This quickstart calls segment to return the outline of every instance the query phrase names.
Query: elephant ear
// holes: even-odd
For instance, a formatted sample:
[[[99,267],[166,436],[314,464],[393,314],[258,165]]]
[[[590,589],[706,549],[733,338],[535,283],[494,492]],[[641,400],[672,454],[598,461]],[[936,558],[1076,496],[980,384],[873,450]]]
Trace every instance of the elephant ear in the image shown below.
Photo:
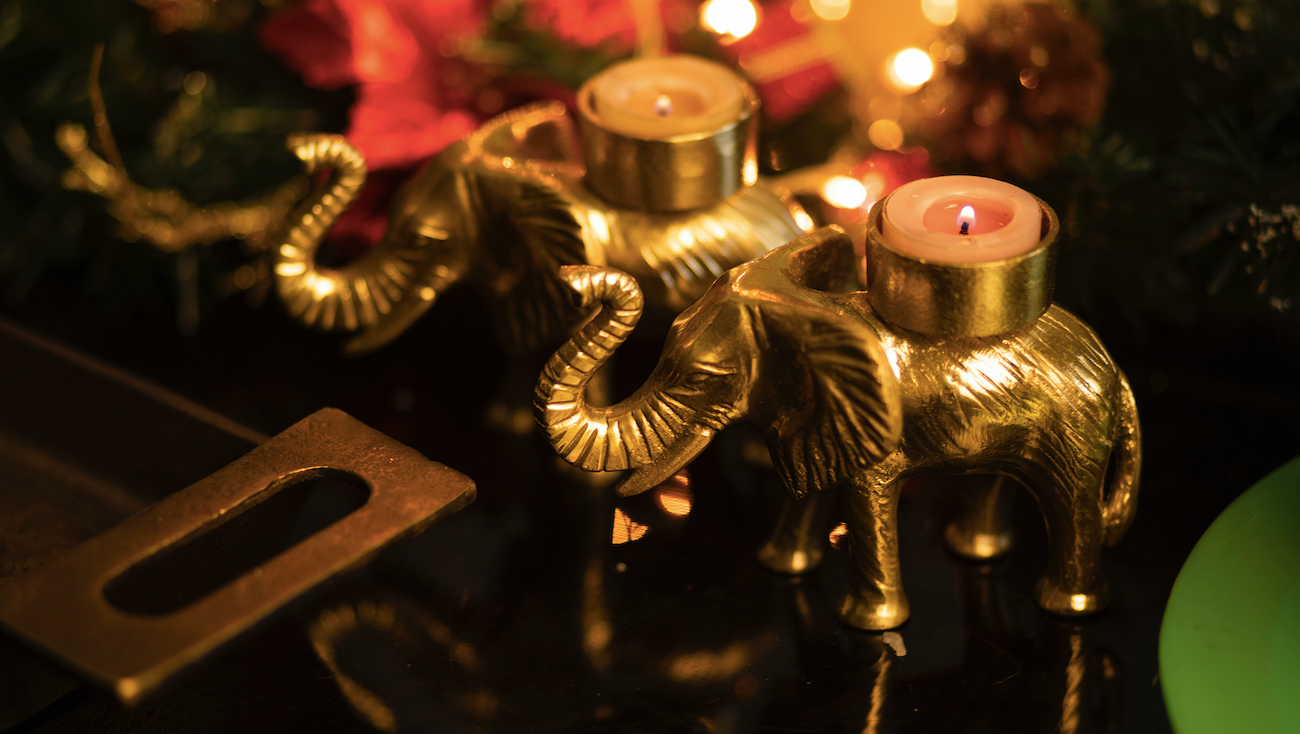
[[[902,430],[901,391],[881,343],[873,331],[853,317],[811,303],[795,305],[788,301],[779,304],[765,303],[755,304],[759,342],[764,348],[750,405],[749,416],[764,432],[775,468],[788,489],[798,498],[833,487],[885,458],[898,447]]]
[[[561,266],[586,264],[586,252],[580,226],[569,201],[547,181],[532,176],[485,171],[476,177],[482,209],[481,232],[487,288],[496,326],[503,344],[513,351],[533,349],[562,339],[581,316],[571,297],[571,291],[556,277]]]

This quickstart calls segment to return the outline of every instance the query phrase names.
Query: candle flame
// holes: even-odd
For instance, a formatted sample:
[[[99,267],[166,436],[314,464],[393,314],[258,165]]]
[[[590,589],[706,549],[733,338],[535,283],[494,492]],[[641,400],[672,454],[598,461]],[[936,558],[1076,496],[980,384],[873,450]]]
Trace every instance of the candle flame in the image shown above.
[[[966,235],[976,222],[975,212],[972,206],[966,205],[961,209],[957,219],[957,224],[961,234]]]
[[[665,117],[672,113],[672,100],[666,95],[659,95],[654,104],[654,110],[658,116]]]

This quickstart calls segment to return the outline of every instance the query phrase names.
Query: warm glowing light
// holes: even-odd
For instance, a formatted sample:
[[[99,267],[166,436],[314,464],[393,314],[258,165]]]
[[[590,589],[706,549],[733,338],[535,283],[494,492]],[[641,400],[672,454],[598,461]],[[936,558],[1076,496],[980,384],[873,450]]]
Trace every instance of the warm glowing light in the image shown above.
[[[848,531],[846,523],[841,522],[830,531],[829,536],[829,541],[832,547],[838,549],[842,549],[845,545]]]
[[[620,509],[616,507],[612,532],[612,544],[621,544],[641,539],[648,530],[648,526],[636,522],[629,517]]]
[[[1089,600],[1087,595],[1083,594],[1076,594],[1071,596],[1071,607],[1077,611],[1084,611],[1087,609]]]
[[[868,137],[872,144],[882,150],[896,150],[902,146],[904,139],[903,129],[896,122],[886,119],[880,119],[872,123],[868,130]]]
[[[793,215],[796,223],[804,232],[811,232],[815,225],[814,220],[803,209],[795,210]]]
[[[753,657],[749,642],[737,642],[719,651],[704,650],[682,653],[668,659],[665,667],[669,678],[680,683],[696,684],[732,678],[749,665]]]
[[[654,104],[654,110],[657,115],[662,116],[667,116],[671,114],[673,109],[672,100],[666,95],[659,95]]]
[[[843,175],[830,177],[822,185],[820,191],[822,197],[833,206],[844,209],[854,209],[863,205],[868,197],[868,192],[861,182],[853,178]]]
[[[318,277],[309,272],[308,277],[309,282],[308,286],[318,298],[323,298],[333,293],[335,289],[335,284],[331,279]]]
[[[690,513],[693,502],[693,497],[691,491],[685,487],[661,486],[656,492],[655,496],[656,502],[662,511],[674,516],[683,517]]]
[[[701,10],[701,25],[719,34],[728,35],[736,39],[742,38],[750,34],[758,23],[757,11],[751,0],[709,0]]]
[[[851,0],[811,0],[810,4],[813,11],[820,18],[833,21],[842,19],[848,15]]]
[[[931,78],[934,72],[934,63],[930,56],[924,51],[918,48],[907,48],[890,57],[886,64],[886,79],[895,90],[901,93],[906,93],[914,91]]]
[[[861,181],[867,192],[867,198],[861,208],[868,213],[874,206],[887,192],[887,183],[884,176],[878,171],[870,171],[862,177]]]
[[[921,5],[924,16],[933,24],[942,26],[949,25],[955,21],[957,13],[957,0],[922,0]]]
[[[974,208],[969,205],[964,205],[960,211],[956,221],[959,233],[965,235],[969,234],[970,229],[974,227],[976,222],[976,217]]]

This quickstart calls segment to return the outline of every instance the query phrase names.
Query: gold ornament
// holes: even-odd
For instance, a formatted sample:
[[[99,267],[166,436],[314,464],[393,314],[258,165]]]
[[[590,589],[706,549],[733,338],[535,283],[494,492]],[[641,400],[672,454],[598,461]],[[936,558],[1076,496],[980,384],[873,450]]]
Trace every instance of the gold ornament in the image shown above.
[[[98,80],[104,48],[102,43],[95,48],[89,72],[88,91],[94,115],[95,135],[104,159],[90,150],[87,130],[79,124],[66,123],[56,130],[56,142],[73,165],[62,176],[63,188],[90,192],[109,200],[108,212],[121,224],[121,237],[130,243],[142,239],[165,252],[183,252],[196,245],[208,245],[220,240],[237,238],[256,248],[267,233],[278,226],[292,207],[308,190],[307,180],[299,177],[285,183],[269,196],[241,202],[226,201],[206,206],[192,205],[173,189],[151,190],[135,184],[127,173],[112,134]]]
[[[845,292],[858,278],[852,243],[843,230],[830,226],[800,238],[757,260],[730,270],[675,322],[653,375],[635,395],[606,409],[590,406],[585,395],[590,378],[630,333],[642,312],[642,297],[634,279],[616,271],[588,266],[564,268],[562,277],[587,305],[601,304],[601,311],[557,352],[538,379],[536,415],[552,445],[566,460],[588,471],[633,470],[619,486],[620,495],[637,494],[659,485],[688,463],[727,425],[747,419],[763,432],[777,472],[792,496],[760,559],[779,571],[799,572],[815,566],[825,536],[820,525],[831,489],[842,486],[852,550],[853,583],[839,610],[841,620],[863,629],[890,629],[910,615],[898,564],[897,505],[903,480],[918,473],[1005,474],[1027,486],[1037,499],[1050,530],[1048,568],[1035,593],[1040,606],[1062,615],[1086,614],[1104,608],[1110,596],[1099,566],[1101,546],[1117,543],[1134,516],[1141,447],[1136,409],[1129,384],[1089,328],[1058,305],[1015,331],[981,337],[928,335],[892,326],[873,309],[870,291]],[[971,556],[997,553],[1005,489],[995,485],[980,491],[970,515],[951,530]],[[1108,494],[1103,483],[1113,452],[1116,467]]]
[[[359,260],[337,269],[321,267],[314,259],[324,234],[356,195],[367,173],[362,155],[338,135],[295,135],[288,144],[309,173],[331,168],[331,181],[301,205],[283,242],[272,253],[276,286],[290,313],[303,324],[324,330],[361,331],[344,348],[351,353],[370,351],[398,336],[426,311],[446,288],[463,281],[486,292],[504,346],[519,351],[562,338],[581,318],[565,286],[554,276],[560,265],[595,264],[617,268],[637,278],[650,306],[673,315],[697,299],[718,275],[803,233],[794,216],[803,213],[791,199],[757,183],[755,149],[757,99],[745,84],[742,109],[712,132],[644,140],[607,129],[590,106],[590,83],[578,92],[584,127],[584,155],[578,154],[572,124],[560,102],[539,103],[504,114],[445,151],[398,192],[387,230],[375,248]]]

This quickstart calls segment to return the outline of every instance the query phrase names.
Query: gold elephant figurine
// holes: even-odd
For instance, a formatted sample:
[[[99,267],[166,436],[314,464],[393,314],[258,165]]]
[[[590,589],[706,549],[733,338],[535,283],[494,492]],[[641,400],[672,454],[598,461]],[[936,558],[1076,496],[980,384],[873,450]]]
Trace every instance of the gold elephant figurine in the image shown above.
[[[332,169],[330,182],[307,199],[290,219],[286,237],[271,253],[275,283],[286,308],[300,323],[326,330],[361,331],[344,346],[352,354],[376,349],[403,332],[450,286],[463,281],[484,290],[501,342],[510,352],[558,343],[581,318],[565,286],[554,276],[560,266],[586,264],[613,266],[636,277],[652,306],[670,318],[698,298],[718,275],[803,233],[794,216],[802,213],[793,199],[758,184],[752,174],[712,192],[714,199],[689,209],[636,208],[611,204],[586,184],[588,173],[576,152],[574,129],[561,102],[534,104],[499,116],[446,150],[401,188],[394,201],[386,233],[365,257],[336,269],[317,264],[316,253],[325,233],[358,192],[367,173],[362,155],[339,135],[308,134],[291,137],[288,145],[310,173]],[[743,117],[719,138],[733,149],[731,162],[755,172],[752,116],[758,102],[751,95]],[[670,171],[662,185],[673,185]]]
[[[628,399],[606,408],[589,406],[584,392],[591,376],[635,326],[644,304],[634,279],[613,270],[586,266],[564,268],[561,276],[586,304],[601,304],[601,312],[553,356],[539,379],[535,403],[536,416],[552,445],[564,459],[588,471],[632,469],[617,490],[625,496],[651,489],[687,464],[728,424],[747,419],[763,432],[776,470],[791,496],[764,560],[782,570],[801,570],[826,540],[816,521],[825,502],[814,496],[841,485],[851,542],[852,583],[837,612],[844,623],[878,631],[902,625],[910,613],[899,570],[896,509],[903,479],[922,473],[1009,475],[1030,489],[1044,513],[1050,538],[1047,572],[1037,586],[1036,599],[1044,609],[1067,616],[1096,612],[1110,601],[1099,563],[1100,547],[1117,543],[1134,517],[1141,452],[1137,413],[1130,385],[1087,325],[1055,304],[1031,325],[992,337],[933,337],[893,327],[875,314],[864,291],[842,290],[856,279],[852,241],[839,227],[827,227],[804,236],[720,277],[703,297],[674,322],[659,362],[647,383]],[[1111,460],[1115,465],[1108,493],[1105,480]]]

